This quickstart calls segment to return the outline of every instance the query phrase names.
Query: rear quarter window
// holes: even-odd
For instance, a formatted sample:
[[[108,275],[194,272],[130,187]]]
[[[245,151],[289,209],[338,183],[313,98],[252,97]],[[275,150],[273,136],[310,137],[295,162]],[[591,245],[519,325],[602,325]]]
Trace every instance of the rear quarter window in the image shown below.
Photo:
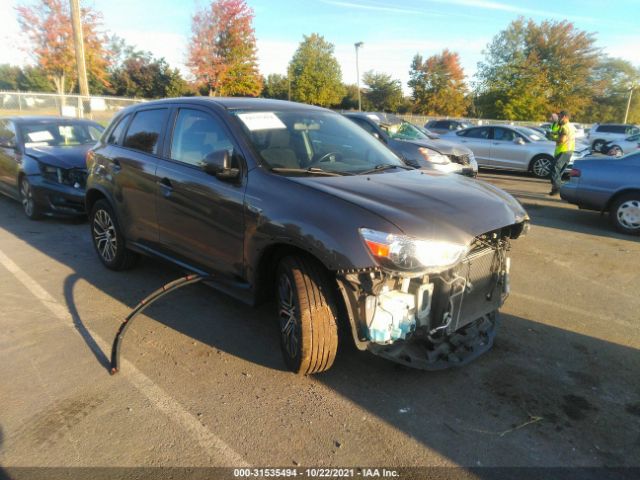
[[[131,116],[130,114],[127,114],[118,121],[114,128],[111,129],[105,142],[109,144],[119,145],[122,140],[122,135],[124,131]]]
[[[164,126],[168,112],[166,108],[140,111],[136,113],[128,129],[122,146],[158,156],[160,136]]]

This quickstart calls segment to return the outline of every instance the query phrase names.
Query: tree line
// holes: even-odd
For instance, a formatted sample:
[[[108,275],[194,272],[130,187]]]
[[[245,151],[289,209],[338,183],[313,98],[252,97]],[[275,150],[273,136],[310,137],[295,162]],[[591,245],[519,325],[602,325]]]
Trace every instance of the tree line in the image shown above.
[[[362,109],[440,116],[489,118],[511,120],[545,120],[550,112],[566,109],[577,119],[586,122],[623,120],[630,88],[640,83],[640,70],[627,61],[606,56],[598,46],[594,35],[578,29],[568,21],[535,21],[518,18],[496,35],[488,46],[473,78],[468,82],[458,54],[447,49],[426,58],[416,52],[409,67],[409,96],[404,96],[401,81],[388,74],[371,70],[362,75]],[[254,13],[244,0],[215,0],[194,13],[186,55],[190,78],[186,79],[165,60],[127,44],[123,39],[104,31],[101,13],[86,5],[81,10],[88,77],[92,94],[150,98],[192,95],[249,96],[284,99],[339,109],[356,109],[358,104],[358,86],[344,84],[340,66],[334,54],[334,45],[317,33],[304,36],[288,65],[287,72],[262,76],[258,67],[256,41],[253,26]],[[69,93],[78,91],[69,7],[65,0],[39,0],[34,4],[17,6],[18,21],[36,65],[23,68],[0,64],[0,89]],[[640,96],[638,92],[630,105],[629,122],[640,122]]]

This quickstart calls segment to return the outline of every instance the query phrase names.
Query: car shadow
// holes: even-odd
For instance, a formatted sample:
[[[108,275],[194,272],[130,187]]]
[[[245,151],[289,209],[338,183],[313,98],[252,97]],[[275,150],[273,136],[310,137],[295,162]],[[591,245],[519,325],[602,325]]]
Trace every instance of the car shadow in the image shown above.
[[[549,325],[532,313],[529,318],[504,314],[494,350],[465,367],[435,372],[424,372],[399,366],[343,343],[333,369],[305,380],[320,383],[407,436],[408,441],[417,442],[457,464],[465,466],[494,465],[538,465],[543,454],[545,465],[566,465],[589,458],[593,465],[615,466],[636,465],[640,456],[640,386],[636,379],[640,366],[639,350]],[[178,291],[145,310],[145,316],[196,341],[244,360],[274,370],[285,370],[280,354],[275,317],[270,304],[255,309],[242,304],[204,285],[194,285]],[[80,281],[88,282],[106,296],[132,307],[148,293],[181,274],[179,270],[155,261],[144,261],[133,271],[120,273],[107,271],[99,263],[92,248],[86,226],[70,226],[63,235],[58,225],[39,224],[40,235],[27,233],[33,226],[25,221],[7,221],[0,216],[0,227],[72,270],[63,285],[64,298],[77,330],[101,365],[105,366],[108,353],[100,350],[82,316],[75,293]],[[135,361],[134,351],[147,348],[145,342],[124,345],[125,356]],[[473,474],[479,478],[492,478],[494,472],[474,469]],[[580,478],[606,478],[605,472],[596,471]],[[113,334],[119,324],[114,317]]]
[[[634,242],[640,242],[640,237],[617,232],[611,224],[608,215],[596,211],[582,210],[567,204],[560,200],[554,205],[547,201],[543,204],[535,203],[525,200],[520,201],[529,214],[533,225],[539,225],[544,227],[610,238],[614,238]],[[520,194],[515,197],[521,198]],[[530,200],[536,200],[535,197]]]

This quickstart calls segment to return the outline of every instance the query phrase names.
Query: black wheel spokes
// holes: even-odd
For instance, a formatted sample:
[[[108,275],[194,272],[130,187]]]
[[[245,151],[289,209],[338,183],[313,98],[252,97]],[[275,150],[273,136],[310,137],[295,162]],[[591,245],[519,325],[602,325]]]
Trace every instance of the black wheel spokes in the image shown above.
[[[283,274],[280,278],[278,286],[279,298],[279,314],[281,333],[283,345],[289,356],[292,358],[296,357],[298,350],[298,335],[297,328],[296,309],[293,296],[293,289],[288,276]]]
[[[94,217],[93,230],[95,243],[98,251],[105,261],[110,262],[114,260],[117,250],[117,241],[115,227],[109,214],[103,210],[99,210]]]

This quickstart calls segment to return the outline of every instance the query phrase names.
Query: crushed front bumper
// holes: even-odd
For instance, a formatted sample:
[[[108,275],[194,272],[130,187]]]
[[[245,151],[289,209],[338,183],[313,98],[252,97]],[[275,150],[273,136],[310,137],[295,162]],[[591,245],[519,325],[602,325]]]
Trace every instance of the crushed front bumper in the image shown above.
[[[28,178],[33,190],[34,200],[37,204],[44,212],[64,216],[80,216],[86,214],[85,209],[85,191],[84,186],[74,187],[74,186],[53,182],[44,178],[40,175],[30,175]]]
[[[479,242],[464,259],[452,269],[434,274],[410,277],[379,270],[347,273],[337,279],[352,325],[354,339],[358,348],[411,367],[429,370],[437,370],[468,363],[492,347],[498,321],[498,311],[509,294],[509,260],[507,253],[509,245],[507,240],[499,240],[492,244]]]

